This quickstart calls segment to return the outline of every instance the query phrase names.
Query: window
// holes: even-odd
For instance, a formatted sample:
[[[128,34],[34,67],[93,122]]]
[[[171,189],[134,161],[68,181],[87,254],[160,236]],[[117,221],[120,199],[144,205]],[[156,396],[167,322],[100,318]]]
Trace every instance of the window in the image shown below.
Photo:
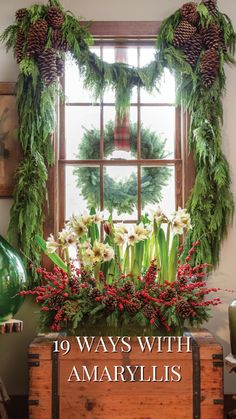
[[[147,211],[158,205],[168,213],[174,212],[175,208],[182,205],[190,186],[185,182],[188,158],[186,143],[186,117],[182,116],[181,109],[175,107],[175,78],[167,69],[162,77],[160,90],[150,94],[142,89],[133,89],[129,116],[130,141],[126,144],[115,144],[113,133],[117,122],[115,106],[115,92],[107,91],[102,99],[94,104],[90,91],[85,89],[76,64],[66,57],[65,90],[66,100],[61,106],[58,176],[59,182],[59,223],[60,227],[73,213],[77,214],[90,209],[91,205],[101,210],[108,209],[107,218],[111,211],[115,221],[123,220],[127,223],[136,222],[140,217],[142,211]],[[139,29],[138,39],[134,39],[135,34],[134,27],[136,22],[132,22],[132,39],[130,39],[128,25],[118,23],[118,32],[125,28],[127,39],[114,36],[115,25],[99,23],[96,35],[101,35],[107,28],[112,28],[112,39],[108,37],[97,39],[92,51],[104,60],[111,63],[121,59],[128,64],[141,67],[153,60],[155,52],[155,40],[150,38],[150,32],[154,27],[153,23],[146,24],[144,37],[140,35],[140,23],[135,27]],[[126,199],[128,195],[131,199],[127,211]]]

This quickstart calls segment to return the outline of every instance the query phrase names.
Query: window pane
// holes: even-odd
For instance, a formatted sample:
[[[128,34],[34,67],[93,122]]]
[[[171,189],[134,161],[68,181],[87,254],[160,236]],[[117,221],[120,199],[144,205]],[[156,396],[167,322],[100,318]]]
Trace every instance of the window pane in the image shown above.
[[[112,215],[114,220],[136,220],[138,216],[137,211],[137,167],[123,166],[111,166],[104,168],[104,206]]]
[[[67,53],[65,63],[65,94],[67,103],[94,103],[94,97],[91,91],[85,89],[83,84],[83,80],[78,67],[76,63]],[[100,47],[95,47],[90,50],[95,53],[99,56],[100,52]]]
[[[66,220],[73,214],[79,214],[86,211],[90,211],[91,207],[95,207],[100,210],[100,172],[99,167],[68,166],[66,166],[65,172],[65,176],[66,180],[65,185],[66,191],[65,195],[66,199],[65,212]]]
[[[104,109],[104,154],[106,159],[133,159],[137,158],[137,106],[130,106],[130,151],[126,151],[121,149],[115,149],[114,134],[114,127],[116,115],[115,106],[105,106]]]
[[[100,159],[100,106],[66,106],[65,113],[65,130],[66,152],[66,159]]]
[[[175,128],[175,107],[160,107],[156,106],[148,107],[141,106],[141,120],[142,124],[141,141],[141,157],[144,159],[169,159],[174,158]]]
[[[154,209],[159,205],[165,214],[172,214],[175,210],[176,203],[175,194],[175,166],[162,166],[160,167],[143,167],[141,173],[141,183],[142,205],[144,212]]]

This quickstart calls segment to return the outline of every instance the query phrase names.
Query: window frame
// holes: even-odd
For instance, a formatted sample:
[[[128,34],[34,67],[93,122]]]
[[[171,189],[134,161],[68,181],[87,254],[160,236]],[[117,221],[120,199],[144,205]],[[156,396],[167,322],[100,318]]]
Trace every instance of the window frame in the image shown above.
[[[141,152],[140,123],[140,107],[143,106],[140,102],[140,91],[138,88],[138,102],[137,106],[138,118],[137,159],[131,160],[112,160],[104,159],[103,134],[101,134],[100,155],[100,160],[67,160],[65,154],[65,104],[59,98],[56,104],[56,112],[57,118],[56,129],[53,137],[53,141],[55,156],[55,163],[54,167],[49,169],[48,191],[49,201],[49,206],[47,219],[44,228],[44,233],[48,234],[52,232],[55,233],[63,227],[65,218],[65,169],[67,165],[88,165],[100,167],[100,201],[102,210],[104,205],[103,196],[103,186],[104,166],[137,166],[138,198],[137,205],[139,218],[141,214],[141,170],[142,166],[163,166],[163,162],[166,166],[170,165],[175,167],[175,176],[176,208],[185,206],[190,192],[193,186],[195,175],[193,159],[188,146],[189,115],[180,107],[175,107],[175,134],[174,155],[174,159],[151,160],[141,159]],[[157,21],[143,22],[137,21],[128,22],[100,21],[91,23],[90,31],[94,38],[96,44],[104,46],[114,45],[114,41],[119,45],[120,42],[125,40],[128,45],[152,46],[160,27],[161,23]],[[170,104],[155,104],[148,104],[148,106],[170,106]],[[102,118],[103,108],[103,104],[101,104],[100,113],[100,118]],[[62,81],[63,88],[65,83],[64,78]],[[128,220],[128,223],[136,222]]]

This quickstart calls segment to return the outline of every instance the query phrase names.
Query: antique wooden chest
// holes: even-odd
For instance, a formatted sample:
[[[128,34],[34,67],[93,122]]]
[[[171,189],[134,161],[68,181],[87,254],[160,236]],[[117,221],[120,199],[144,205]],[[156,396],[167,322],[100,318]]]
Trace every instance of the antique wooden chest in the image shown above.
[[[57,335],[46,335],[37,337],[29,347],[29,419],[78,419],[82,418],[101,419],[223,419],[223,363],[222,348],[208,331],[202,330],[187,334],[181,341],[171,341],[167,339],[161,341],[149,340],[145,348],[145,338],[130,338],[130,352],[128,345],[128,338],[118,342],[117,346],[112,345],[107,336],[101,343],[100,338],[88,339],[89,345],[94,342],[89,351],[83,338],[61,338],[57,341]],[[63,351],[59,350],[62,340]],[[190,351],[186,350],[191,341]]]

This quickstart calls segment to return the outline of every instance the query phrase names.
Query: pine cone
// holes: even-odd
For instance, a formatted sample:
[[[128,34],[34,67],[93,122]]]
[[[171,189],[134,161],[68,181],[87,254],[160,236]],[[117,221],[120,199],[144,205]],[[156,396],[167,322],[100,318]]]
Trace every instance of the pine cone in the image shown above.
[[[126,305],[126,310],[130,315],[134,315],[140,310],[141,304],[139,300],[137,299],[133,299],[128,303],[130,304]]]
[[[196,65],[203,47],[202,41],[202,37],[200,34],[196,33],[184,46],[183,49],[184,54],[185,52],[187,62],[193,67],[191,68],[195,68]]]
[[[201,31],[203,42],[207,50],[213,48],[218,49],[220,45],[220,29],[218,25],[214,23],[207,28],[203,28]]]
[[[28,15],[28,12],[26,8],[22,8],[18,10],[17,10],[15,14],[16,20],[20,22]]]
[[[210,13],[213,17],[217,17],[218,15],[218,13],[217,0],[203,0],[203,3],[207,8]]]
[[[47,20],[41,19],[32,24],[29,30],[28,39],[28,48],[27,52],[29,57],[31,57],[41,52],[44,48],[47,40],[48,26],[48,25],[46,21]]]
[[[189,2],[189,3],[184,4],[180,10],[181,10],[181,14],[183,19],[189,22],[190,24],[195,25],[197,24],[200,18],[199,14],[197,11],[197,4],[193,2]]]
[[[56,310],[62,307],[64,302],[64,297],[61,295],[56,295],[51,298],[50,299],[48,303],[48,306],[51,308]]]
[[[49,6],[47,13],[46,18],[50,26],[54,29],[58,29],[62,27],[65,18],[63,13],[58,7],[52,6],[50,8]]]
[[[186,319],[190,317],[192,313],[193,310],[192,309],[187,302],[183,300],[184,301],[180,301],[177,306],[177,311],[180,316],[184,319]]]
[[[54,29],[52,32],[52,47],[60,51],[64,51],[64,52],[68,51],[68,44],[67,42],[63,37],[62,33],[60,29]]]
[[[49,49],[45,49],[38,57],[38,60],[39,68],[42,78],[47,86],[51,84],[57,80],[57,70],[56,61],[57,55],[55,50],[51,48],[47,48]]]
[[[101,293],[99,289],[95,288],[93,288],[89,293],[89,297],[93,300],[97,299],[96,298],[101,296]]]
[[[146,306],[143,309],[143,313],[145,317],[149,320],[150,320],[155,317],[155,311],[153,307],[152,308],[152,304],[151,306],[150,304]]]
[[[111,313],[116,309],[117,305],[117,301],[114,296],[110,295],[108,295],[104,298],[103,302],[105,305],[106,309],[108,313]]]
[[[130,280],[129,280],[125,282],[123,286],[123,289],[125,293],[130,294],[134,294],[135,292],[135,288],[134,283]]]
[[[217,77],[219,66],[219,56],[218,51],[212,48],[213,49],[206,50],[203,55],[201,61],[201,72],[203,83],[204,86],[208,88],[212,86]]]
[[[78,301],[68,300],[66,301],[65,301],[63,305],[63,309],[65,313],[69,320],[73,320],[73,318],[77,313],[79,309],[79,305]]]
[[[189,22],[185,21],[181,21],[177,28],[176,29],[174,37],[173,44],[176,48],[180,48],[181,47],[194,35],[197,30],[196,27],[192,26]]]
[[[23,32],[22,32],[19,28],[17,32],[16,41],[15,50],[16,60],[18,64],[21,62],[24,57],[24,53],[25,37]]]

